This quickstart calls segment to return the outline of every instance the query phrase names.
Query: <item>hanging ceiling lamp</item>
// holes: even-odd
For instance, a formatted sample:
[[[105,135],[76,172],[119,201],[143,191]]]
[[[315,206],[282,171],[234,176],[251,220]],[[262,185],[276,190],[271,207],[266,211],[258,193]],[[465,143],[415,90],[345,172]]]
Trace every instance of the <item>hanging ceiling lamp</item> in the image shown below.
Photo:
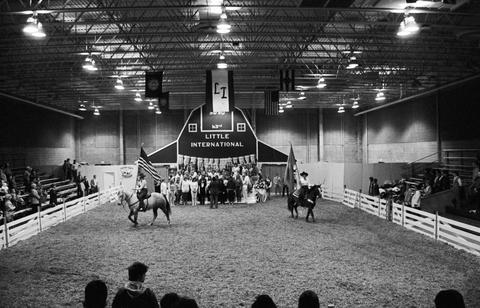
[[[356,109],[360,107],[359,106],[358,100],[354,100],[352,107],[352,109]]]
[[[95,61],[89,56],[88,55],[85,59],[82,67],[86,70],[89,71],[97,71],[98,69],[95,64]]]
[[[342,106],[340,106],[337,112],[340,113],[344,113],[345,112],[345,108]]]
[[[116,83],[114,87],[116,88],[114,89],[120,90],[124,90],[124,88],[123,81],[119,78],[117,78]]]
[[[138,92],[135,94],[135,100],[134,98],[135,102],[142,102],[141,94]]]
[[[217,33],[221,34],[225,34],[230,33],[231,29],[231,25],[228,24],[226,20],[222,18],[218,24],[217,25]]]
[[[300,100],[305,100],[306,99],[305,92],[300,92],[300,96],[297,98]]]
[[[325,80],[323,76],[319,78],[318,82],[316,87],[319,89],[325,88],[326,86]]]
[[[353,69],[358,67],[359,65],[355,56],[351,56],[349,60],[349,65],[348,63],[347,69]]]
[[[377,101],[381,101],[385,100],[385,96],[383,92],[381,91],[377,93],[375,99]]]
[[[157,108],[155,111],[155,114],[162,114],[162,111],[161,113],[160,109]]]
[[[149,110],[151,110],[155,109],[155,106],[154,106],[152,101],[150,101],[148,107]]]
[[[29,35],[38,38],[42,38],[47,36],[43,30],[43,28],[42,23],[38,21],[37,13],[35,11],[32,16],[27,19],[27,25],[23,28],[23,32]]]
[[[406,14],[404,18],[400,24],[399,29],[397,33],[398,36],[403,37],[409,36],[414,34],[418,32],[420,28],[416,22],[415,18],[412,16],[408,16],[408,14]]]
[[[77,109],[80,111],[87,111],[87,109],[85,105],[84,104],[80,104],[79,108]]]
[[[100,115],[99,109],[97,108],[95,108],[93,114],[93,115],[98,116]]]
[[[224,61],[221,61],[217,63],[217,68],[220,69],[226,69],[228,68],[228,64]]]

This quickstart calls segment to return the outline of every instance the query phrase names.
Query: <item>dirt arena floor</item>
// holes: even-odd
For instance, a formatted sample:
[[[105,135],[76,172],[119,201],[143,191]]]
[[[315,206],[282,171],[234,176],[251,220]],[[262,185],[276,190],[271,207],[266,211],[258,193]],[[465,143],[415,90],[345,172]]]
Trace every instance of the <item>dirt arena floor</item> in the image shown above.
[[[315,210],[317,223],[306,223],[304,219],[290,219],[285,199],[278,198],[261,205],[247,205],[223,206],[213,210],[206,207],[173,206],[172,226],[168,226],[162,215],[153,227],[147,225],[152,216],[152,212],[140,214],[140,226],[135,228],[127,220],[125,211],[117,205],[107,204],[50,229],[0,253],[0,307],[80,307],[85,285],[92,279],[104,279],[108,285],[110,303],[118,287],[125,283],[127,276],[126,268],[134,261],[141,261],[150,266],[145,284],[152,288],[159,299],[167,292],[174,292],[195,298],[201,307],[249,307],[257,294],[268,293],[280,307],[296,307],[298,297],[304,290],[311,289],[319,295],[322,308],[331,303],[338,307],[433,307],[433,299],[440,289],[455,288],[463,294],[468,307],[480,307],[480,258],[471,255],[360,211],[327,201],[319,201]]]

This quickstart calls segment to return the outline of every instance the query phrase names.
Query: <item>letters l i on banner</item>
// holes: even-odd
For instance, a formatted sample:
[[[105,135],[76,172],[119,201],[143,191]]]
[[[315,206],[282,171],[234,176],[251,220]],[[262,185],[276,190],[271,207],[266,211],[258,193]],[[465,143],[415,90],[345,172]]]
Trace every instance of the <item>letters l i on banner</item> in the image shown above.
[[[219,113],[223,113],[230,112],[234,107],[234,98],[233,75],[233,71],[219,70],[208,70],[206,73],[206,106],[208,112]]]

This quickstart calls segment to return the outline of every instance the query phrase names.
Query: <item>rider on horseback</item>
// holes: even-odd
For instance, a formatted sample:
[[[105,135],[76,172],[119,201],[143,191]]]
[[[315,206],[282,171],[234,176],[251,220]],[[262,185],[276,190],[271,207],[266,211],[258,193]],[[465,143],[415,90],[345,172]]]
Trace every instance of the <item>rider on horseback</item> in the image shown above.
[[[294,193],[295,196],[297,196],[299,204],[303,204],[306,192],[308,191],[310,184],[308,178],[308,172],[307,174],[304,170],[301,174],[300,172],[300,181],[299,179],[300,184],[300,188],[296,191]]]
[[[137,196],[139,203],[139,211],[146,211],[145,205],[143,200],[147,197],[148,190],[147,189],[147,183],[145,179],[145,175],[141,172],[138,177],[138,181],[136,189],[137,191]]]

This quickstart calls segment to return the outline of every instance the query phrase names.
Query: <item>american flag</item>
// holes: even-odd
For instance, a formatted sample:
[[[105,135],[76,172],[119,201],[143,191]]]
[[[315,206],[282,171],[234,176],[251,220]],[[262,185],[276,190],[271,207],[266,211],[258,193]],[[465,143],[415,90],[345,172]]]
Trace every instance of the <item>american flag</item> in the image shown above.
[[[279,91],[277,90],[266,90],[264,94],[265,94],[265,99],[264,103],[265,113],[267,115],[278,115],[279,113]]]
[[[161,181],[161,177],[153,165],[149,160],[147,155],[144,150],[141,146],[140,156],[138,160],[138,166],[145,170],[145,171],[149,174],[157,181]]]

